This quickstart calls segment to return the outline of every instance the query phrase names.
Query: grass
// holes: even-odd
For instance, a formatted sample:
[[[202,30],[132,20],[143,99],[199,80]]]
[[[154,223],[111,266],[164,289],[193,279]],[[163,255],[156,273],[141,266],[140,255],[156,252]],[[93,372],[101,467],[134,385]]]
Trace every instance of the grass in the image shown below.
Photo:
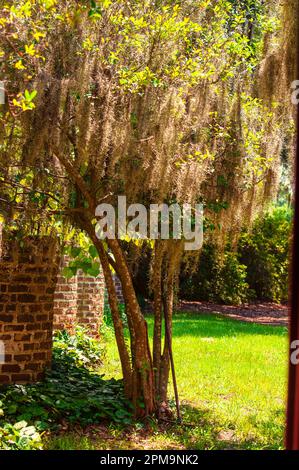
[[[114,426],[95,428],[83,433],[72,433],[52,439],[48,448],[57,449],[185,449],[283,449],[287,373],[287,329],[283,327],[274,327],[236,321],[221,316],[189,313],[180,313],[174,316],[174,337],[173,344],[178,384],[184,422],[183,426],[176,425],[160,427],[154,422],[149,427],[139,423],[125,430]],[[120,377],[120,367],[115,344],[112,337],[107,346],[107,361],[101,372],[108,377]],[[152,335],[153,319],[148,317],[150,334]],[[169,397],[173,400],[171,384]]]

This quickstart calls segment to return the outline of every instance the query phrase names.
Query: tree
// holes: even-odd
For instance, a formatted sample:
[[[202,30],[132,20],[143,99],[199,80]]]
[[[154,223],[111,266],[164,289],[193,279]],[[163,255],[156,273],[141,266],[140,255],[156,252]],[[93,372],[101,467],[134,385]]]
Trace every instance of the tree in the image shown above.
[[[179,203],[203,201],[206,205],[207,223],[211,228],[222,224],[218,237],[235,230],[241,220],[251,222],[254,212],[268,200],[275,185],[279,154],[287,131],[285,125],[286,103],[275,103],[273,92],[261,97],[256,91],[263,80],[263,66],[269,55],[281,52],[279,29],[279,1],[264,6],[262,2],[241,2],[205,0],[165,1],[134,0],[127,2],[116,0],[85,1],[23,0],[16,6],[6,1],[1,16],[1,42],[8,101],[1,115],[3,141],[1,151],[1,198],[6,224],[25,229],[61,231],[61,224],[85,231],[97,250],[104,272],[127,396],[132,400],[137,416],[148,415],[159,409],[159,404],[166,400],[169,371],[169,343],[162,343],[163,310],[171,333],[174,289],[183,252],[183,241],[154,241],[150,246],[152,254],[152,282],[155,316],[153,355],[150,349],[147,326],[138,302],[127,257],[127,245],[117,240],[100,241],[95,234],[95,209],[102,200],[116,205],[117,196],[125,194],[129,203]],[[125,341],[110,266],[117,272],[122,285],[130,334],[130,351]],[[273,37],[278,38],[276,45],[269,46]]]

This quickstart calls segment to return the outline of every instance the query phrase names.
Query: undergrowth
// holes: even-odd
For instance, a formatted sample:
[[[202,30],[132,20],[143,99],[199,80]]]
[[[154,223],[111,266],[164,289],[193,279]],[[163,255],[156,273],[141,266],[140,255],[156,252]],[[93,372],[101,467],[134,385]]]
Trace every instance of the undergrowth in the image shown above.
[[[99,361],[101,356],[100,349],[96,344],[96,340],[87,337],[86,333],[80,329],[76,329],[75,337],[65,332],[56,334],[54,342],[52,369],[46,372],[44,381],[35,384],[3,386],[0,389],[0,449],[24,450],[41,448],[41,437],[44,432],[59,430],[62,422],[84,426],[105,421],[126,425],[131,423],[131,406],[124,398],[122,381],[113,379],[105,380],[103,376],[92,370]]]

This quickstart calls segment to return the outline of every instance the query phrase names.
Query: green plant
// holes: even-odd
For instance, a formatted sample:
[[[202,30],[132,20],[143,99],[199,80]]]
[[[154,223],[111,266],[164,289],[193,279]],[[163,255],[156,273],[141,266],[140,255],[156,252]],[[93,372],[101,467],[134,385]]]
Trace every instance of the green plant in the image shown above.
[[[257,220],[252,231],[244,231],[239,242],[240,261],[247,266],[247,281],[258,299],[280,302],[288,300],[288,282],[289,268],[290,240],[292,224],[292,210],[286,206],[274,209],[263,217]]]
[[[221,302],[227,304],[238,304],[250,301],[254,299],[278,302],[286,301],[288,297],[288,283],[290,240],[292,221],[292,211],[288,206],[274,208],[267,214],[256,220],[252,230],[244,229],[241,233],[237,248],[234,252],[228,243],[222,256],[215,245],[209,244],[204,245],[198,266],[195,272],[190,275],[183,270],[180,280],[180,297],[189,300],[198,300],[216,302]]]
[[[252,295],[247,280],[247,275],[246,266],[240,262],[238,253],[233,252],[230,246],[228,245],[223,255],[218,252],[216,246],[207,243],[203,249],[197,270],[190,276],[183,271],[180,281],[180,297],[189,300],[199,300],[229,304],[240,304],[250,299]]]
[[[131,406],[124,397],[122,381],[113,379],[105,380],[103,376],[91,370],[99,361],[101,355],[97,341],[87,336],[84,328],[78,327],[74,336],[64,332],[55,334],[52,369],[47,371],[43,381],[36,384],[3,386],[0,389],[0,436],[1,440],[0,449],[39,449],[41,444],[39,432],[47,430],[58,430],[61,422],[77,423],[83,426],[91,424],[100,423],[104,420],[122,425],[131,423]]]
[[[111,313],[111,310],[109,305],[108,302],[105,302],[104,311],[104,323],[108,326],[112,326],[113,324]],[[127,327],[127,318],[125,308],[125,304],[121,303],[119,303],[118,307],[120,316],[124,327]]]
[[[38,450],[42,449],[41,436],[34,426],[28,426],[27,421],[20,421],[13,425],[9,423],[5,423],[2,428],[0,425],[0,450]]]
[[[65,357],[58,359],[56,355],[53,365],[52,370],[47,372],[44,381],[36,384],[10,386],[0,394],[4,416],[7,421],[25,420],[35,425],[39,429],[55,428],[62,420],[83,425],[100,422],[106,420],[121,423],[130,423],[130,407],[124,398],[122,382],[113,379],[106,380],[98,374],[90,371],[85,368],[76,366],[73,357],[66,361]]]
[[[54,347],[53,352],[54,358],[62,358],[66,361],[72,361],[79,367],[83,366],[89,368],[94,368],[100,364],[103,356],[105,348],[101,341],[89,336],[87,330],[83,327],[76,324],[73,334],[65,330],[61,331],[56,331],[54,335]]]
[[[216,299],[226,304],[233,304],[237,305],[247,301],[250,297],[249,285],[247,282],[247,271],[245,265],[241,264],[237,253],[228,250],[224,255],[223,265],[221,266],[216,279]]]
[[[129,424],[131,420],[130,406],[123,397],[122,383],[113,379],[107,380],[96,374],[92,374],[85,369],[81,369],[74,366],[70,369],[68,364],[56,363],[54,369],[48,373],[44,381],[40,383],[26,386],[11,386],[0,393],[4,415],[0,426],[5,426],[10,423],[25,421],[33,424],[38,431],[49,429],[55,430],[63,420],[72,423],[77,423],[84,426],[90,424],[99,423],[106,420],[121,424]]]

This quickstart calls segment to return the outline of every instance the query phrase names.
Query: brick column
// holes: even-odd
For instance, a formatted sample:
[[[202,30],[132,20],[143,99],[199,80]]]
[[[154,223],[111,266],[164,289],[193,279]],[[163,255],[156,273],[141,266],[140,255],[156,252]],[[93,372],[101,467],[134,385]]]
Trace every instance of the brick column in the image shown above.
[[[66,279],[62,274],[63,268],[67,266],[69,262],[69,257],[65,255],[62,257],[55,291],[54,300],[54,330],[71,329],[76,322],[77,312],[77,291],[78,287],[77,276],[75,276],[70,279]]]
[[[105,287],[104,278],[102,273],[96,278],[86,275],[80,270],[78,274],[70,279],[66,279],[60,274],[59,274],[55,292],[54,315],[54,329],[71,329],[76,323],[86,326],[91,335],[97,335],[103,317],[104,305],[104,297]],[[61,271],[69,262],[69,258],[64,256],[61,263]]]
[[[114,274],[113,277],[115,287],[116,291],[116,293],[119,303],[124,303],[124,299],[122,290],[122,286],[120,281],[116,274]]]
[[[5,354],[5,360],[0,366],[0,383],[27,383],[40,380],[46,367],[51,365],[54,295],[59,265],[59,256],[56,239],[47,238],[27,238],[21,248],[16,242],[6,242],[0,260],[0,341],[4,342]]]
[[[102,272],[97,278],[95,278],[85,275],[82,272],[78,274],[77,283],[78,281],[77,302],[78,309],[77,313],[78,322],[87,325],[93,334],[97,334],[103,318],[104,302],[104,296],[105,286]]]

